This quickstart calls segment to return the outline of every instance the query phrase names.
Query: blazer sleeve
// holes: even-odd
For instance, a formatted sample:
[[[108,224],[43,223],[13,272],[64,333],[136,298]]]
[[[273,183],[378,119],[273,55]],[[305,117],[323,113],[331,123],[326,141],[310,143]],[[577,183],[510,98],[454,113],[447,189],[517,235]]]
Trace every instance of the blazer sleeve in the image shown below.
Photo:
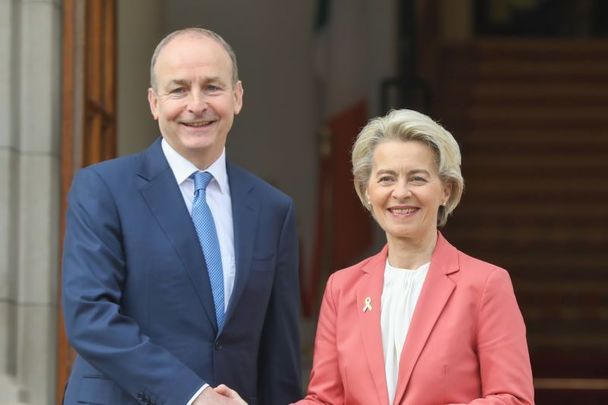
[[[286,209],[281,231],[276,268],[272,289],[260,342],[258,380],[258,400],[260,404],[277,405],[284,405],[296,400],[301,397],[301,377],[299,331],[299,318],[300,312],[298,243],[293,202],[290,200]]]
[[[469,402],[474,405],[491,404],[504,404],[521,405],[534,403],[534,394],[532,373],[526,340],[526,331],[524,322],[516,300],[510,278],[507,272],[502,269],[497,269],[489,274],[479,303],[477,341],[483,397]]]
[[[313,364],[310,376],[310,380],[306,397],[297,403],[297,405],[311,405],[316,404],[337,405],[344,404],[344,391],[339,366],[336,335],[337,313],[337,306],[335,301],[333,288],[334,274],[329,279],[325,290],[320,311],[315,341]]]
[[[69,341],[82,358],[134,397],[159,404],[185,404],[204,382],[200,377],[165,349],[153,343],[143,334],[135,320],[121,313],[122,290],[127,275],[119,214],[111,192],[102,179],[93,169],[83,169],[76,175],[68,199],[67,225],[64,246],[62,278],[62,298],[65,323]]]

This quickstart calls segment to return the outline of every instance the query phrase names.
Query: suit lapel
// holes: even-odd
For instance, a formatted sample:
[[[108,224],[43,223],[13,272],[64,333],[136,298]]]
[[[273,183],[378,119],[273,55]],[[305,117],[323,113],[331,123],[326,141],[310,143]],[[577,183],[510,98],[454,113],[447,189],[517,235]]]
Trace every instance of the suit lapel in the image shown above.
[[[214,306],[210,284],[207,274],[205,262],[192,221],[174,176],[162,151],[159,139],[147,150],[143,154],[143,160],[138,175],[141,179],[140,186],[140,191],[148,206],[174,248],[183,264],[180,268],[185,271],[192,284],[210,322],[217,328]]]
[[[458,259],[457,250],[452,247],[439,232],[436,247],[431,259],[431,264],[415,309],[400,359],[398,383],[396,393],[395,404],[401,403],[414,368],[432,330],[456,286],[455,282],[447,276],[458,271]]]
[[[254,197],[253,193],[254,185],[249,176],[237,167],[227,162],[227,170],[229,181],[232,205],[234,236],[234,241],[236,272],[235,277],[234,288],[227,308],[225,326],[229,321],[247,282],[253,253],[254,242],[256,234],[259,210],[259,201]]]
[[[358,315],[359,327],[364,346],[365,353],[378,397],[379,404],[388,404],[388,397],[386,381],[384,356],[381,329],[381,297],[383,286],[384,272],[387,254],[387,246],[380,253],[374,256],[361,268],[366,273],[359,282],[357,288],[357,306],[356,310]],[[371,310],[367,307],[365,312],[366,302],[370,302]]]

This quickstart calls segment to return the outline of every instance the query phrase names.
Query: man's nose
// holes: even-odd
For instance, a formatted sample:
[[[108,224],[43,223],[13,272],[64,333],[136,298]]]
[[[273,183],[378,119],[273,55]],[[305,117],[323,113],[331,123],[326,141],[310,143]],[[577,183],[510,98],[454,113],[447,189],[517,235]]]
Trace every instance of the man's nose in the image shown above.
[[[189,98],[188,109],[191,113],[197,114],[202,113],[207,108],[207,104],[205,95],[199,92],[193,92]]]

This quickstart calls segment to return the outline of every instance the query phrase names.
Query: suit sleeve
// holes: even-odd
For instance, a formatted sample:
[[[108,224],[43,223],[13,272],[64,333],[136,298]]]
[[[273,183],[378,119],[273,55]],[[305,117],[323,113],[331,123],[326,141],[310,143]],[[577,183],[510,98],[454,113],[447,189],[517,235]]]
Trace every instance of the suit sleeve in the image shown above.
[[[301,397],[299,326],[299,318],[300,312],[298,245],[293,204],[290,200],[282,226],[275,274],[260,343],[258,379],[259,404],[278,405],[284,405],[294,401]]]
[[[478,326],[478,351],[483,397],[473,400],[470,404],[478,405],[487,404],[515,405],[534,404],[534,395],[532,374],[526,339],[526,331],[524,322],[516,300],[508,273],[502,269],[497,269],[488,276],[480,302]]]
[[[100,176],[92,169],[82,169],[75,178],[68,199],[68,208],[62,272],[62,299],[66,328],[69,341],[82,358],[142,403],[171,404],[185,404],[204,383],[202,379],[166,350],[150,341],[133,319],[121,313],[121,306],[123,286],[129,270],[126,268],[119,214],[112,194]]]
[[[328,280],[323,298],[318,322],[314,348],[314,355],[313,362],[307,394],[305,398],[297,403],[297,405],[311,405],[315,404],[336,405],[344,404],[344,390],[339,369],[336,333],[337,312],[333,289],[333,275]]]

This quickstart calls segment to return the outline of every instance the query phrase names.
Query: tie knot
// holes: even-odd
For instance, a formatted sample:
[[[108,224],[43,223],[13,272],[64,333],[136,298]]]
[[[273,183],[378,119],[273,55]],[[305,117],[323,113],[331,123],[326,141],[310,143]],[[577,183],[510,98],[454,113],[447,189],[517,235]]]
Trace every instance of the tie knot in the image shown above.
[[[194,187],[195,191],[199,191],[200,190],[205,191],[208,185],[213,177],[211,173],[198,171],[194,175]]]

